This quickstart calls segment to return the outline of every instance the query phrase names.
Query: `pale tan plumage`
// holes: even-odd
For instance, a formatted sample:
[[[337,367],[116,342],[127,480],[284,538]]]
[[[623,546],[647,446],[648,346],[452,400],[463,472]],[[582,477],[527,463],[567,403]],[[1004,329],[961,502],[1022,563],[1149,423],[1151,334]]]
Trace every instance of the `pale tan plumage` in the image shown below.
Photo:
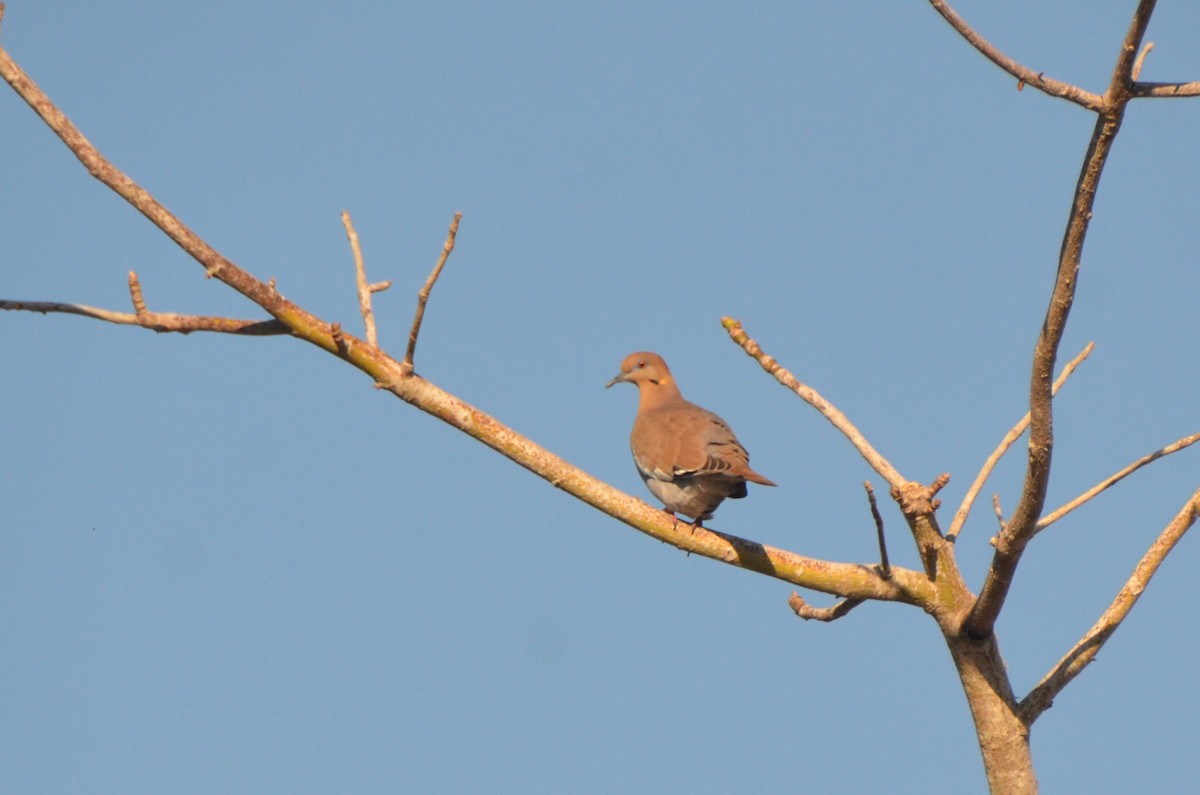
[[[607,383],[630,382],[639,388],[639,406],[630,441],[636,467],[651,493],[664,503],[669,512],[691,517],[697,526],[710,517],[724,498],[738,499],[747,496],[746,480],[773,487],[777,485],[749,467],[747,453],[730,428],[720,417],[684,399],[664,360],[655,353],[637,352],[628,356],[622,364],[620,373]]]

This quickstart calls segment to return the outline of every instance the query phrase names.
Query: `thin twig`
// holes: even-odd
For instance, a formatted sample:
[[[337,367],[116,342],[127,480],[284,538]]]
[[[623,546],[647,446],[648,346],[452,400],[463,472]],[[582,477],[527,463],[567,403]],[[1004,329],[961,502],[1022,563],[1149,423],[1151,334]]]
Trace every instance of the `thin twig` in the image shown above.
[[[877,531],[878,542],[880,550],[880,575],[885,579],[890,579],[891,573],[888,557],[885,538],[883,520],[878,509],[873,487],[869,481],[864,481],[864,487],[867,494],[872,515]]]
[[[74,314],[116,324],[138,326],[162,333],[170,332],[186,334],[196,331],[223,333],[250,336],[264,336],[285,335],[292,332],[276,319],[258,321],[208,316],[193,316],[157,312],[129,313],[117,312],[80,304],[0,299],[0,310]]]
[[[811,387],[798,380],[790,371],[780,365],[777,360],[763,351],[756,341],[749,337],[740,322],[729,317],[722,317],[722,324],[732,339],[782,385],[791,391],[815,409],[848,438],[863,457],[882,478],[894,489],[899,489],[908,482],[865,438],[843,413]]]
[[[1146,42],[1135,60],[1131,70],[1130,77],[1132,81],[1138,81],[1146,56],[1154,49],[1154,42]]]
[[[1162,532],[1139,561],[1132,574],[1107,609],[1093,626],[1020,703],[1018,712],[1025,725],[1031,724],[1052,704],[1054,697],[1091,662],[1129,613],[1163,561],[1200,515],[1200,489],[1198,489]]]
[[[1042,73],[1025,67],[1003,53],[972,28],[948,3],[941,0],[929,0],[932,6],[964,39],[1000,68],[1018,79],[1018,88],[1029,85],[1051,96],[1062,98],[1094,111],[1100,111],[1104,105],[1101,97],[1076,86],[1047,77]]]
[[[994,512],[999,524],[999,529],[1002,534],[1005,529],[1005,523],[1001,503],[1001,499],[999,493],[993,494],[993,506]]]
[[[364,320],[366,341],[369,345],[377,346],[377,334],[376,325],[373,313],[371,296],[373,292],[381,291],[390,286],[390,282],[375,284],[369,284],[366,277],[365,268],[358,235],[353,225],[348,211],[342,211],[342,221],[348,237],[355,262],[357,292],[360,310]]]
[[[448,233],[441,255],[418,295],[418,303],[410,333],[408,344],[402,366],[408,373],[412,372],[416,344],[426,306],[430,293],[455,245],[455,240],[462,214],[458,211],[450,225]]]
[[[1035,535],[1063,517],[1144,466],[1165,456],[1186,448],[1200,440],[1200,432],[1184,438],[1140,458],[1039,520],[1034,531]]]
[[[788,603],[798,617],[807,620],[816,620],[826,622],[834,621],[844,616],[857,606],[863,603],[864,599],[844,599],[827,608],[817,608],[810,605],[797,593],[793,593],[789,598]]]
[[[951,523],[947,537],[953,540],[957,538],[968,517],[975,500],[1001,458],[1024,432],[1030,422],[1030,413],[1026,412],[1024,416],[1005,436],[985,461],[974,481],[969,488]],[[1052,386],[1052,395],[1056,395],[1060,389],[1075,370],[1090,354],[1094,348],[1094,342],[1090,342],[1071,362],[1066,365]]]

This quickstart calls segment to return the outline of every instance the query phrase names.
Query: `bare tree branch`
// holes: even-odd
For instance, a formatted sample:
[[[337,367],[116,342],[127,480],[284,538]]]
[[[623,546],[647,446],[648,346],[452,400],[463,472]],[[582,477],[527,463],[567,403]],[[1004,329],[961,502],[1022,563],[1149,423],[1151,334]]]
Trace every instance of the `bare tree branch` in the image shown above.
[[[1090,489],[1039,520],[1034,531],[1035,535],[1063,517],[1144,466],[1165,456],[1186,448],[1200,440],[1200,432],[1184,438],[1140,458]]]
[[[878,508],[873,487],[869,481],[865,481],[864,485],[868,498],[870,508],[877,532],[878,543],[880,550],[880,575],[886,579],[890,577],[890,566],[887,551],[883,520]]]
[[[988,456],[976,478],[969,488],[952,520],[947,538],[957,539],[979,494],[998,462],[1028,427],[1030,422],[1030,413],[1026,412],[1024,416],[1005,436],[993,452]],[[1090,342],[1071,362],[1066,365],[1052,386],[1052,396],[1056,394],[1073,372],[1090,354],[1094,348],[1094,342]]]
[[[815,409],[848,438],[852,444],[879,475],[893,488],[899,488],[908,482],[865,438],[843,413],[811,387],[798,380],[791,372],[781,366],[776,359],[762,351],[761,347],[745,332],[740,322],[728,317],[722,317],[722,324],[734,341],[782,385],[791,391]]]
[[[275,317],[290,333],[344,359],[402,400],[458,429],[586,503],[655,538],[684,550],[798,585],[845,598],[897,601],[931,608],[937,593],[923,573],[893,567],[891,579],[884,580],[873,567],[814,559],[705,528],[683,530],[663,512],[599,480],[499,422],[492,417],[411,372],[411,362],[402,363],[345,332],[338,323],[328,324],[278,294],[272,283],[263,283],[213,249],[136,183],[105,159],[1,47],[0,73],[66,144],[90,173],[130,203],[202,265],[207,273],[242,293]],[[120,323],[118,314],[63,304],[27,304],[7,301],[5,307],[70,312]],[[421,307],[451,250],[460,215],[456,215],[438,264],[422,290]],[[419,323],[419,314],[409,343],[410,356]],[[134,313],[126,322],[137,326],[144,323]]]
[[[1021,557],[1044,507],[1053,451],[1052,405],[1052,381],[1057,354],[1075,294],[1082,251],[1101,174],[1122,121],[1126,106],[1131,96],[1131,71],[1154,6],[1154,0],[1140,0],[1123,43],[1093,133],[1077,185],[1060,254],[1056,280],[1047,312],[1034,352],[1030,386],[1030,435],[1027,469],[1021,496],[1005,529],[998,537],[992,563],[978,599],[964,623],[964,629],[971,637],[980,638],[990,635],[1002,607]]]
[[[1135,83],[1132,88],[1132,95],[1137,98],[1176,98],[1200,96],[1200,81],[1193,81],[1184,83],[1144,82]]]
[[[1051,96],[1062,98],[1094,111],[1101,111],[1103,98],[1073,85],[1045,77],[1044,73],[1036,72],[1020,64],[1003,53],[977,32],[943,0],[929,0],[932,6],[962,37],[982,54],[1003,70],[1018,79],[1018,87],[1029,85]]]
[[[1156,0],[1139,0],[1118,56],[1109,85],[1104,97],[1106,111],[1116,110],[1118,106],[1123,106],[1132,96],[1131,90],[1135,79],[1134,72],[1138,59],[1138,54],[1156,4]]]
[[[1142,557],[1130,577],[1110,605],[1095,624],[1019,704],[1019,715],[1027,725],[1032,724],[1052,703],[1054,698],[1090,663],[1127,616],[1166,557],[1200,515],[1200,489],[1197,489]]]
[[[279,295],[273,288],[255,278],[216,251],[138,184],[118,169],[101,154],[10,56],[5,49],[0,48],[0,74],[43,120],[81,162],[90,174],[122,197],[204,267],[208,276],[217,278],[256,303],[297,336],[330,351],[336,350],[327,325],[308,312]]]
[[[426,306],[430,293],[453,249],[462,213],[458,211],[453,218],[441,255],[420,291],[418,295],[418,303],[410,333],[407,350],[402,365],[408,372],[412,373],[415,349]]]
[[[816,620],[824,622],[830,622],[843,617],[856,607],[863,603],[863,599],[844,599],[827,608],[817,608],[810,605],[797,593],[793,592],[788,601],[789,605],[798,617],[807,620]]]
[[[193,316],[154,312],[126,313],[107,310],[80,304],[0,299],[0,310],[74,314],[116,324],[138,326],[162,333],[171,332],[186,334],[196,331],[224,333],[251,336],[268,336],[290,334],[290,330],[276,319],[259,321],[207,316]]]
[[[366,277],[365,268],[358,235],[347,211],[343,211],[341,217],[352,251],[355,262],[356,274],[356,284],[360,310],[364,321],[366,341],[371,345],[377,345],[377,331],[373,312],[371,295],[375,292],[380,292],[387,289],[391,286],[391,282],[387,281],[374,284],[370,284]]]

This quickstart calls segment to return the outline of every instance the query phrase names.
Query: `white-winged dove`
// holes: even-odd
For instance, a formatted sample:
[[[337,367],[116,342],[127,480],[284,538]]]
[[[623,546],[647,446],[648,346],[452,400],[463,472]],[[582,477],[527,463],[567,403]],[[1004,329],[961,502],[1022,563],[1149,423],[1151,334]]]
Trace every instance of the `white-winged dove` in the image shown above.
[[[777,485],[749,467],[748,455],[726,422],[716,415],[684,399],[664,360],[652,352],[635,352],[623,360],[620,373],[608,382],[606,388],[618,382],[632,383],[639,388],[639,406],[630,441],[636,467],[651,493],[665,504],[667,512],[692,517],[697,528],[710,516],[725,498],[739,499],[747,495],[746,480],[771,487]]]

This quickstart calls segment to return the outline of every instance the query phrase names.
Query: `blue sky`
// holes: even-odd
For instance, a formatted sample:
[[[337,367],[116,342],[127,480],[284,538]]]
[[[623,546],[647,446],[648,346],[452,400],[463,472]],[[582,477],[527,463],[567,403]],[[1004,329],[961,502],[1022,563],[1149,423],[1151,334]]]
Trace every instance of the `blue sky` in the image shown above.
[[[341,210],[353,214],[372,279],[395,281],[375,302],[382,346],[401,355],[416,297],[455,211],[464,212],[458,245],[430,303],[416,361],[420,373],[610,483],[646,498],[626,449],[634,391],[602,388],[632,349],[663,353],[688,397],[724,415],[777,488],[722,506],[713,527],[820,558],[873,561],[875,539],[860,485],[874,473],[822,418],[779,387],[729,341],[718,321],[731,314],[791,370],[835,402],[907,477],[925,481],[949,471],[944,524],[995,442],[1023,413],[1030,353],[1045,308],[1072,189],[1094,120],[1082,108],[1022,90],[969,47],[925,4],[551,4],[13,3],[3,21],[3,45],[102,151],[226,255],[321,317],[360,329]],[[661,546],[579,503],[446,426],[378,391],[359,373],[295,340],[163,335],[66,316],[1,316],[0,651],[0,789],[11,792],[637,791],[973,792],[985,787],[971,722],[949,658],[931,620],[903,605],[868,604],[831,626],[800,622],[786,606],[789,586]],[[1200,186],[1200,103],[1184,100],[1134,103],[1103,179],[1063,353],[1098,346],[1057,401],[1053,507],[1145,453],[1194,432]],[[68,301],[126,310],[125,272],[137,269],[152,310],[259,318],[261,311],[215,281],[86,172],[12,92],[0,95],[0,297]],[[1200,774],[1195,748],[1195,539],[1186,537],[1107,648],[1032,729],[1044,792],[1186,791]],[[1024,694],[1097,618],[1155,536],[1197,486],[1195,451],[1159,462],[1036,538],[997,630],[1015,688]],[[957,3],[958,11],[1007,52],[1036,70],[1099,92],[1106,84],[1134,3]],[[1143,80],[1200,79],[1200,10],[1168,1],[1156,12]],[[989,496],[1015,506],[1022,462],[1019,449],[999,468],[957,548],[970,585],[981,584],[995,527]],[[894,563],[919,565],[895,507],[883,503]]]

